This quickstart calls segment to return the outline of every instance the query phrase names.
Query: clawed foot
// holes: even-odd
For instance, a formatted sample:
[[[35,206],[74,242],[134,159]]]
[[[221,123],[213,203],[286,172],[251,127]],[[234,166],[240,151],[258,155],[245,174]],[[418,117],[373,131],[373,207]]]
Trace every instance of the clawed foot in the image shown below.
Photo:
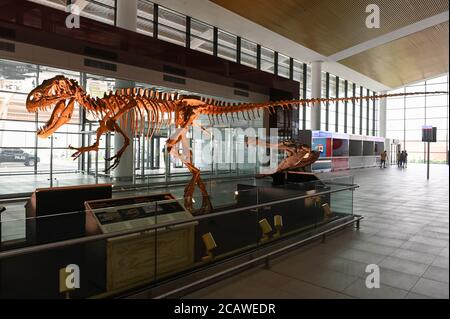
[[[89,149],[85,147],[81,147],[79,148],[73,147],[70,145],[67,147],[72,150],[76,150],[77,151],[70,156],[75,160],[83,153],[89,151]]]
[[[109,162],[113,160],[114,160],[113,163],[105,170],[108,171],[114,169],[119,165],[120,161],[120,157],[116,154],[115,156],[109,158],[105,158],[105,160]]]

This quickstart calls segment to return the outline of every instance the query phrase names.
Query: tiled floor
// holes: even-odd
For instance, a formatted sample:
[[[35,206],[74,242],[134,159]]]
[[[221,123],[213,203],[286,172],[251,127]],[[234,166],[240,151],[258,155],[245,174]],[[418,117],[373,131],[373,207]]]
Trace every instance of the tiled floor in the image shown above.
[[[426,165],[411,165],[405,170],[394,167],[383,169],[376,168],[351,171],[355,176],[355,182],[361,186],[355,193],[355,213],[364,215],[360,230],[348,229],[329,237],[326,243],[315,243],[301,248],[272,261],[269,269],[255,268],[186,296],[188,298],[449,298],[449,168],[445,165],[436,165],[431,167],[431,181],[426,181]],[[377,264],[380,268],[380,288],[368,289],[365,284],[367,273],[365,272],[367,264]]]

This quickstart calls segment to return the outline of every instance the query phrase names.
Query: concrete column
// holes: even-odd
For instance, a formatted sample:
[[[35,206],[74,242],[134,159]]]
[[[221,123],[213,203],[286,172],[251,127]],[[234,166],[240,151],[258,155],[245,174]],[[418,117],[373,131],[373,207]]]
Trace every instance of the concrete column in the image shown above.
[[[116,24],[118,27],[126,29],[135,32],[137,28],[137,0],[117,0],[116,17]]]
[[[130,139],[130,144],[122,156],[119,164],[114,171],[114,176],[117,180],[126,181],[133,181],[135,157],[134,154],[134,138],[131,124],[135,114],[131,112],[128,115],[128,125],[123,127],[123,123],[119,123],[120,127]],[[116,5],[116,26],[135,32],[137,29],[137,0],[117,0]],[[115,89],[126,88],[130,88],[135,86],[135,82],[117,79],[115,82]],[[121,134],[116,132],[114,136],[114,146],[115,154],[123,146],[124,140]]]
[[[311,74],[312,94],[312,98],[321,98],[322,74],[322,61],[315,61],[311,63]],[[311,111],[311,130],[320,130],[321,124],[321,107],[320,103],[317,103],[312,106]]]
[[[386,138],[386,131],[387,119],[386,115],[387,111],[387,98],[383,98],[380,100],[379,119],[379,131],[380,137],[382,137]],[[388,92],[383,92],[380,94],[385,94]]]

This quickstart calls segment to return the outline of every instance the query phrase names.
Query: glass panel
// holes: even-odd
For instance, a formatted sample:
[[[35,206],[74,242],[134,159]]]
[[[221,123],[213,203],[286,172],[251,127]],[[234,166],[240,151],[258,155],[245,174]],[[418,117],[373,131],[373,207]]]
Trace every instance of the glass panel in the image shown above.
[[[293,79],[296,81],[300,82],[300,92],[302,92],[303,78],[303,63],[294,59],[294,75]]]
[[[352,123],[353,117],[353,104],[351,100],[347,102],[347,133],[352,133],[353,129],[352,125],[354,124]],[[347,93],[347,97],[353,97],[353,83],[352,83],[348,81]]]
[[[404,148],[407,148],[410,155],[410,162],[424,162],[426,155],[425,145],[421,140],[421,128],[423,124],[432,125],[438,127],[438,140],[443,142],[432,143],[431,154],[432,161],[436,163],[442,163],[446,161],[446,154],[448,150],[448,95],[443,95],[422,95],[402,98],[388,99],[387,123],[388,137],[393,138],[399,138],[402,142]],[[446,91],[448,87],[448,76],[443,76],[390,92],[388,93],[401,92],[442,91]],[[407,140],[403,141],[404,137]]]
[[[6,60],[0,59],[0,91],[5,92],[19,92],[28,94],[36,85],[37,75],[37,69],[36,65]]]
[[[322,103],[321,106],[321,129],[325,130],[326,128],[326,103]],[[326,72],[322,72],[321,77],[322,81],[321,82],[321,96],[322,98],[326,98]]]
[[[266,48],[265,47],[261,47],[261,70],[274,74],[274,51]]]
[[[171,10],[167,9],[163,7],[159,7],[158,18],[159,25],[158,32],[158,37],[159,39],[174,43],[185,47],[186,41],[186,17]]]
[[[110,24],[114,24],[115,16],[115,0],[85,0],[80,7],[81,11],[81,16],[82,16],[105,23]]]
[[[241,62],[242,64],[256,68],[257,66],[257,44],[249,41],[245,39],[241,39]]]
[[[151,36],[153,36],[153,23],[154,19],[153,15],[154,11],[154,7],[153,3],[147,0],[139,0],[138,2],[137,25],[137,32],[145,34]]]
[[[338,126],[339,132],[343,133],[344,132],[345,114],[345,103],[343,102],[339,102],[338,109],[339,117],[339,121]],[[345,81],[344,79],[340,79],[339,82],[339,97],[345,97],[346,92],[345,89]]]
[[[329,131],[335,131],[335,127],[336,107],[336,103],[334,102],[330,102],[329,105]],[[330,74],[329,79],[330,82],[329,87],[329,94],[330,98],[335,98],[336,96],[336,76]]]
[[[290,58],[287,56],[282,54],[278,54],[278,75],[287,78],[289,78],[290,74]]]
[[[67,1],[68,0],[27,0],[29,1],[41,4],[47,6],[57,9],[61,10],[66,11]]]
[[[194,19],[191,19],[191,39],[190,48],[196,50],[201,51],[209,54],[213,54],[213,27],[209,25]]]
[[[182,32],[162,24],[158,26],[158,38],[162,40],[176,44],[181,46],[185,46],[185,33],[184,31]]]
[[[209,25],[194,19],[191,19],[191,41],[190,45],[191,49],[201,51],[209,54],[213,54],[213,43],[214,31],[213,27]]]
[[[236,36],[226,32],[219,30],[218,33],[218,56],[228,60],[235,61],[236,61],[237,45],[237,38]]]

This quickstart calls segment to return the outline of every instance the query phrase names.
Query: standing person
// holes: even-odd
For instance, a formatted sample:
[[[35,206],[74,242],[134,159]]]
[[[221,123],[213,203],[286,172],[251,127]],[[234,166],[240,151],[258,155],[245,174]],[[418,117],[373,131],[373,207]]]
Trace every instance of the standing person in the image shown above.
[[[381,161],[380,168],[386,168],[386,161],[388,157],[387,155],[387,151],[386,150],[382,152],[381,155]]]
[[[403,164],[405,168],[407,167],[408,159],[408,154],[406,150],[404,150],[404,153]]]
[[[403,168],[404,168],[405,155],[405,151],[403,150],[400,155],[400,167]]]
[[[397,155],[397,166],[400,167],[401,165],[401,154],[400,150],[398,150]]]

